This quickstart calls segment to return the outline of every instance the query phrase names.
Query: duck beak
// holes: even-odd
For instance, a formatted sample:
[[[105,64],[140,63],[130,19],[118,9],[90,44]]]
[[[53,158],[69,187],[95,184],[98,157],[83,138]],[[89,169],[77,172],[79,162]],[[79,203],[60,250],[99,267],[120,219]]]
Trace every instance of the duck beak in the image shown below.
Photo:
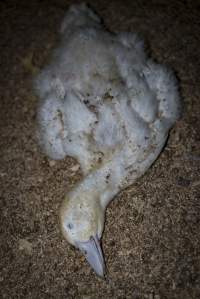
[[[77,242],[77,246],[85,256],[88,262],[98,276],[104,277],[105,271],[105,265],[102,250],[100,244],[100,242],[97,236],[93,237],[91,237],[88,241],[84,242]]]

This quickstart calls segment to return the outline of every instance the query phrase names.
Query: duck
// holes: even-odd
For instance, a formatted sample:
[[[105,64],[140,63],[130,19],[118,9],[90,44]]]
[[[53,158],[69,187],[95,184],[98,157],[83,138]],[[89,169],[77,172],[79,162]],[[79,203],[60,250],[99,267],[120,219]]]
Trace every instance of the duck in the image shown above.
[[[109,32],[100,18],[87,4],[83,3],[70,6],[62,22],[60,30],[60,41],[58,45],[53,51],[49,62],[39,73],[34,80],[34,88],[40,99],[37,114],[37,132],[39,144],[46,155],[51,159],[60,160],[68,156],[75,158],[80,165],[83,177],[66,195],[61,205],[59,215],[61,230],[65,239],[71,244],[80,250],[92,268],[98,276],[104,277],[106,269],[101,243],[102,236],[104,229],[106,208],[112,200],[118,193],[132,184],[147,171],[152,164],[158,157],[166,142],[170,130],[180,116],[181,112],[181,103],[177,78],[171,69],[157,63],[146,54],[143,40],[136,33],[128,32]]]

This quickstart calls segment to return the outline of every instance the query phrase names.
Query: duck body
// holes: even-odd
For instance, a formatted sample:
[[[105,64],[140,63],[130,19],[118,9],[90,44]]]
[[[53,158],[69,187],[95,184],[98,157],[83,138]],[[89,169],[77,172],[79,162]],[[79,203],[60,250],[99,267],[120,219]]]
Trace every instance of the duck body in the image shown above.
[[[60,211],[61,227],[64,235],[69,242],[82,250],[85,254],[87,259],[98,275],[103,275],[105,268],[99,242],[103,233],[105,209],[109,203],[117,193],[131,184],[147,170],[159,155],[166,141],[170,129],[179,116],[180,112],[180,102],[176,79],[171,71],[147,58],[142,41],[134,33],[110,33],[105,29],[97,15],[85,5],[74,5],[68,11],[61,27],[61,42],[59,47],[54,51],[51,62],[41,72],[36,79],[35,88],[41,99],[38,111],[39,141],[45,153],[52,159],[62,159],[67,155],[75,158],[79,161],[83,174],[83,180],[67,194]]]

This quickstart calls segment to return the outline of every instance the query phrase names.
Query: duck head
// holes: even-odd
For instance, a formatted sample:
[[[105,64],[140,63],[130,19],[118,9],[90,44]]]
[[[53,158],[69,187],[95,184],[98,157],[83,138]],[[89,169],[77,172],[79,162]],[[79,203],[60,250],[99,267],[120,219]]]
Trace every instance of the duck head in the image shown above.
[[[90,265],[96,273],[99,276],[103,277],[105,273],[105,266],[104,259],[100,243],[101,238],[104,226],[104,220],[105,210],[101,206],[100,202],[96,194],[84,191],[82,192],[76,190],[67,194],[66,198],[63,202],[60,211],[60,217],[61,229],[64,236],[67,241],[71,244],[80,249],[85,256]]]

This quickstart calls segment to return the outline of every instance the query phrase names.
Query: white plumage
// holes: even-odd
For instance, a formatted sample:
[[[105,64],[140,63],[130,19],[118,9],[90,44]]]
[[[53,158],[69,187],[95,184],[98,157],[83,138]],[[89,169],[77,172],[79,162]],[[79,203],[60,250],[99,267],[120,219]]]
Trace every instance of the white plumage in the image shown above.
[[[82,250],[90,264],[99,275],[103,275],[104,271],[103,257],[99,243],[104,225],[104,217],[106,206],[119,191],[131,184],[146,171],[158,156],[165,143],[169,130],[179,116],[180,110],[180,103],[176,80],[171,71],[147,58],[144,50],[143,43],[134,33],[111,33],[105,30],[98,16],[84,4],[73,6],[69,9],[61,27],[61,44],[54,52],[51,62],[39,75],[36,80],[36,89],[41,99],[41,103],[38,111],[39,137],[40,144],[47,155],[53,159],[62,159],[67,155],[75,157],[80,163],[84,176],[83,180],[68,193],[61,209],[61,225],[63,233],[68,241]]]

